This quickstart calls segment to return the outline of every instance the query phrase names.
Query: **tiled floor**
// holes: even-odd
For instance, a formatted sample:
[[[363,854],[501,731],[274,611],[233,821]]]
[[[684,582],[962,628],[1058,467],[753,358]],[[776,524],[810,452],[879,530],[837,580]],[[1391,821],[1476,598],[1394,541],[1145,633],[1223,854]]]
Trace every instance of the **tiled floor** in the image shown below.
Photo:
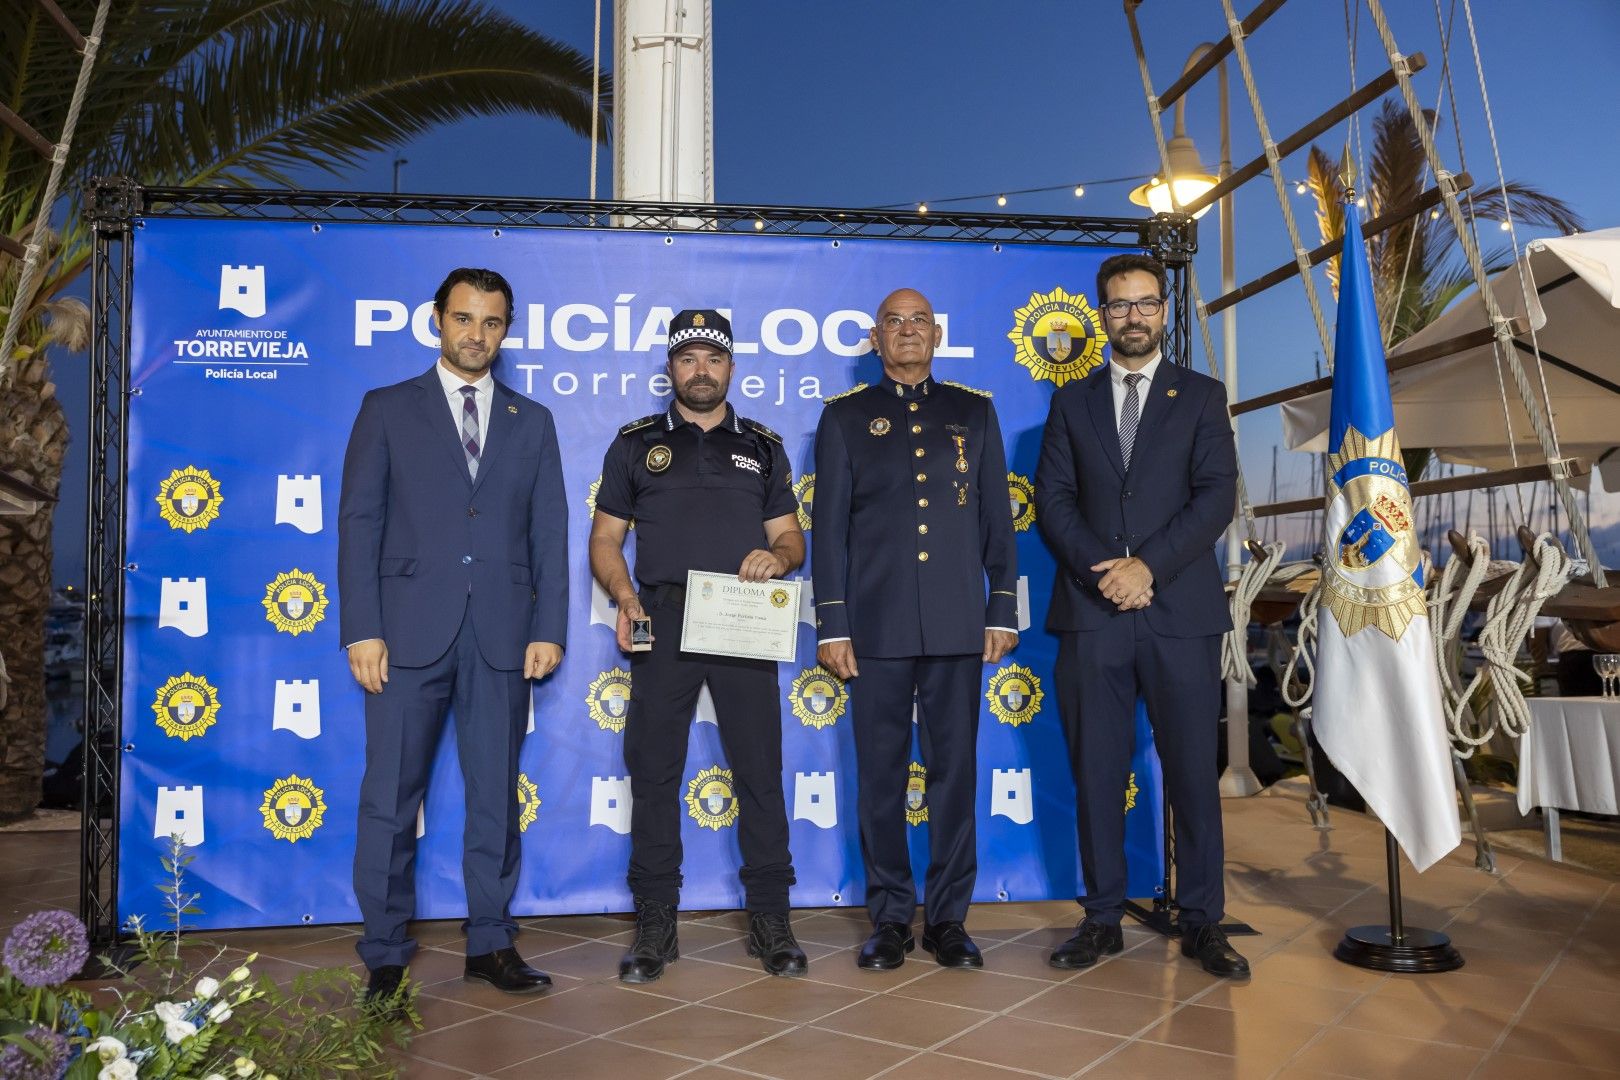
[[[402,1076],[735,1080],[747,1076],[799,1080],[1014,1080],[1018,1077],[1402,1077],[1559,1078],[1620,1076],[1620,893],[1613,879],[1504,853],[1496,878],[1473,869],[1468,846],[1422,876],[1406,871],[1409,923],[1448,930],[1468,961],[1461,972],[1435,976],[1387,976],[1342,965],[1329,954],[1346,927],[1385,919],[1383,833],[1370,819],[1337,812],[1332,833],[1316,833],[1297,799],[1276,795],[1226,803],[1230,912],[1263,932],[1236,942],[1254,961],[1254,979],[1237,985],[1207,977],[1162,939],[1128,928],[1125,953],[1085,972],[1069,974],[1045,966],[1046,951],[1068,934],[1076,912],[1068,902],[980,905],[968,923],[987,955],[983,972],[943,971],[920,952],[896,973],[861,972],[852,961],[867,930],[863,913],[842,909],[799,912],[795,927],[812,961],[808,979],[772,980],[745,955],[738,913],[682,914],[680,959],[659,982],[636,989],[616,983],[616,961],[631,934],[623,917],[526,919],[519,949],[557,982],[540,998],[512,998],[461,980],[460,942],[453,923],[425,924],[412,975],[421,982],[423,1028],[399,1062]],[[0,930],[40,906],[75,906],[74,833],[0,834]],[[322,927],[212,935],[263,953],[272,972],[354,962],[352,927]]]

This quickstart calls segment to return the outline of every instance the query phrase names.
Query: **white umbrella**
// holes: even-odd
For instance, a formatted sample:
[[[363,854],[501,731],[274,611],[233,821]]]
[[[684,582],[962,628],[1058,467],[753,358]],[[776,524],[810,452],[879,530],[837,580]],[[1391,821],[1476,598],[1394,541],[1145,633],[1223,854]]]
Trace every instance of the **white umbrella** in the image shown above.
[[[1601,475],[1603,490],[1620,492],[1620,227],[1533,242],[1519,264],[1494,275],[1490,285],[1505,316],[1528,317],[1542,360],[1538,371],[1530,332],[1517,336],[1520,358],[1539,400],[1543,375],[1561,455],[1584,459]],[[1404,448],[1433,448],[1443,461],[1495,469],[1520,465],[1539,464],[1545,459],[1508,369],[1499,370],[1493,345],[1485,344],[1391,374],[1391,385],[1397,430]],[[1324,391],[1282,405],[1285,443],[1292,450],[1325,452],[1331,393]],[[1391,350],[1391,359],[1488,326],[1483,306],[1472,292],[1452,305],[1441,317]]]

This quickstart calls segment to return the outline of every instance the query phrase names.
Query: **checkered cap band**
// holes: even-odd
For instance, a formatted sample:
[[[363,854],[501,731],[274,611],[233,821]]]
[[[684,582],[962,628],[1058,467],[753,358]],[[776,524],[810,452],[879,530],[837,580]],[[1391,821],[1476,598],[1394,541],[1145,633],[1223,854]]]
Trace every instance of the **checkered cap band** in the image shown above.
[[[708,327],[688,327],[677,331],[670,335],[668,343],[668,353],[673,354],[680,346],[695,340],[704,340],[716,344],[729,355],[733,352],[733,344],[730,336],[724,330]]]

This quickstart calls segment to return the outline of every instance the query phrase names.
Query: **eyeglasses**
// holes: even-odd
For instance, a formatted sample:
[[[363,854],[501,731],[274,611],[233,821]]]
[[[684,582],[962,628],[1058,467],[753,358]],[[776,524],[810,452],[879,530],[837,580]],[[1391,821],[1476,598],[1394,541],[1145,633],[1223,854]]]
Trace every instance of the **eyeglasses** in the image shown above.
[[[912,329],[922,333],[934,325],[933,315],[923,312],[919,312],[910,316],[888,315],[881,319],[880,324],[885,331],[892,333],[897,332],[903,327],[908,326]]]
[[[1129,315],[1133,306],[1143,317],[1151,317],[1159,313],[1164,304],[1162,298],[1146,298],[1134,301],[1124,300],[1112,301],[1104,305],[1105,311],[1112,317],[1116,319],[1124,319]]]

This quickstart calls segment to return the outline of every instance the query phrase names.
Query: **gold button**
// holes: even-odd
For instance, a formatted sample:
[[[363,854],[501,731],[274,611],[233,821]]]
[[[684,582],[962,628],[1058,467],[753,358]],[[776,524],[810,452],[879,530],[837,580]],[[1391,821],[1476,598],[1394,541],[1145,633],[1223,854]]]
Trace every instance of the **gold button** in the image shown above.
[[[918,559],[920,562],[924,562],[928,561],[929,555],[927,551],[920,551],[918,554]]]
[[[918,524],[918,530],[919,534],[925,535],[929,532],[927,524]]]
[[[912,401],[908,407],[910,411],[914,412],[918,411],[919,407],[918,403]]]
[[[916,476],[916,481],[919,483],[926,482],[927,477],[925,473],[919,472]]]
[[[922,430],[921,424],[914,424],[911,428],[911,432],[914,434],[919,434]]]
[[[918,506],[922,508],[927,508],[929,504],[929,500],[925,497],[918,500]]]
[[[914,456],[920,458],[925,456],[925,449],[919,447],[914,450]]]

